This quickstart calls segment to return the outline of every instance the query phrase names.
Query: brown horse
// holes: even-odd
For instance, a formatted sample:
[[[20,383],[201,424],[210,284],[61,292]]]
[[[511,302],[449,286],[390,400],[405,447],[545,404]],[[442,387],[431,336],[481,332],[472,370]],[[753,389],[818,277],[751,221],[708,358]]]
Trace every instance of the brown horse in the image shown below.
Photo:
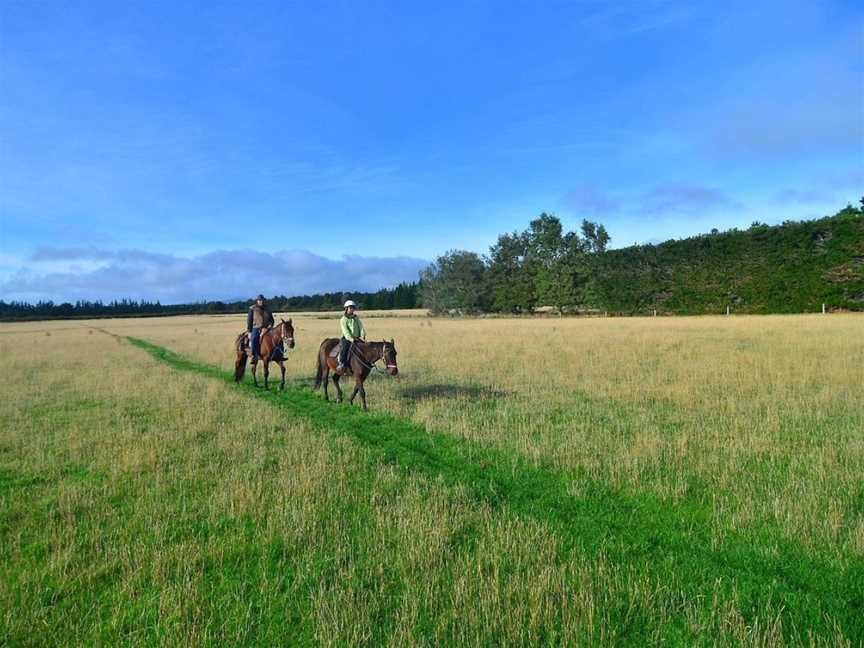
[[[396,359],[397,354],[394,342],[391,338],[391,341],[373,342],[356,341],[349,350],[348,366],[355,379],[355,386],[349,400],[352,405],[357,393],[360,394],[364,411],[367,410],[366,396],[363,384],[376,363],[383,360],[386,368],[386,372],[393,376],[399,374]],[[327,338],[321,344],[319,350],[315,389],[319,388],[323,382],[325,400],[329,400],[328,386],[331,370],[333,374],[332,379],[337,391],[337,402],[342,402],[343,395],[339,382],[341,376],[336,370],[338,362],[336,358],[332,356],[332,351],[339,345],[339,338]]]
[[[283,318],[277,326],[261,331],[260,342],[260,357],[264,365],[264,388],[268,389],[269,369],[269,363],[274,360],[279,365],[281,372],[280,390],[285,389],[285,381],[284,348],[294,348],[295,344],[293,323],[291,319],[285,321]],[[236,354],[234,378],[236,382],[240,382],[245,374],[246,362],[251,352],[249,345],[249,334],[244,332],[235,339],[235,350]],[[257,362],[253,361],[252,366],[253,381],[256,387],[259,386],[257,379]]]

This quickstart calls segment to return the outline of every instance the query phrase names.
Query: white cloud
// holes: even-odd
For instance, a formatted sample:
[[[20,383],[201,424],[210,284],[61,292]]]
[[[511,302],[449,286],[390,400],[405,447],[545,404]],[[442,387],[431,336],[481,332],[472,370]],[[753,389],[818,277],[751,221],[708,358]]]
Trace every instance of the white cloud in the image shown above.
[[[686,183],[670,183],[655,186],[639,198],[642,212],[650,214],[668,214],[697,211],[722,206],[733,207],[737,208],[742,206],[722,191],[714,188]]]
[[[231,299],[259,293],[294,295],[333,291],[370,291],[417,279],[419,271],[429,262],[411,257],[368,257],[353,255],[333,260],[304,250],[283,250],[271,254],[252,250],[219,250],[197,256],[185,257],[155,253],[135,249],[112,251],[93,248],[41,248],[0,283],[0,298],[7,300],[36,300],[73,301],[79,299],[100,299],[104,301],[123,298],[159,300],[166,304],[205,299]]]

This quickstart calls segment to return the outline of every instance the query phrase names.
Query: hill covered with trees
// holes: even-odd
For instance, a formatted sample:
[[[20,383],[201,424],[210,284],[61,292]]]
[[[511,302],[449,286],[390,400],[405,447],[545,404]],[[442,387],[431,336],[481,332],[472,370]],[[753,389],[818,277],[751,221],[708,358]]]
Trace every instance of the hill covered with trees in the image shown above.
[[[455,250],[442,255],[422,273],[421,304],[438,313],[530,313],[540,306],[549,306],[560,312],[596,310],[619,314],[636,314],[656,310],[660,313],[693,314],[725,312],[727,307],[741,313],[781,313],[819,311],[823,303],[830,309],[864,310],[864,198],[861,210],[850,205],[831,217],[807,221],[788,221],[774,227],[755,222],[749,229],[712,233],[656,244],[608,250],[609,237],[603,226],[584,220],[580,232],[565,232],[559,219],[543,213],[522,232],[501,235],[486,256]]]
[[[777,226],[755,223],[747,230],[712,233],[657,245],[637,246],[610,251],[599,259],[596,274],[598,305],[608,310],[629,312],[655,308],[659,311],[678,313],[717,313],[729,306],[737,312],[758,313],[790,313],[819,311],[823,303],[830,309],[864,310],[864,210],[847,207],[833,216],[809,221],[789,221]]]

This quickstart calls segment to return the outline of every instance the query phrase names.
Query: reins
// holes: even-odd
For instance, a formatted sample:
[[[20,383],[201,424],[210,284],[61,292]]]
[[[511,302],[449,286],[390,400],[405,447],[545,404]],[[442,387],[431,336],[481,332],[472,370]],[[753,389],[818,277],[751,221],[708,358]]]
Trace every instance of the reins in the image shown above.
[[[362,366],[370,370],[375,370],[382,374],[386,374],[388,369],[396,367],[398,365],[385,363],[385,369],[378,368],[377,363],[385,359],[386,347],[386,342],[381,342],[382,345],[380,355],[370,365],[364,356],[362,356],[356,347],[356,343],[351,345],[351,352],[358,360]]]

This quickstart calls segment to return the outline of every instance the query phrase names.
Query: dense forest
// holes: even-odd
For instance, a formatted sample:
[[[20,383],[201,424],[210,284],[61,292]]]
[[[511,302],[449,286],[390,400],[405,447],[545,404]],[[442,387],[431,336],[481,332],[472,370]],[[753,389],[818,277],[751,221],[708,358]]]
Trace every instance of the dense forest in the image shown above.
[[[680,240],[608,250],[609,238],[604,226],[584,220],[580,232],[565,232],[559,219],[544,213],[530,223],[526,230],[501,235],[485,257],[472,252],[453,250],[441,256],[423,272],[420,290],[421,304],[439,314],[466,314],[486,312],[531,313],[539,307],[550,307],[556,312],[606,312],[614,314],[635,314],[655,311],[666,314],[722,313],[727,309],[742,313],[774,313],[818,311],[824,303],[829,309],[864,310],[864,198],[860,210],[850,205],[833,216],[809,221],[789,221],[773,227],[756,222],[748,229],[711,233]]]
[[[729,308],[738,313],[794,313],[819,311],[824,303],[828,309],[864,310],[864,210],[849,206],[833,216],[810,221],[786,222],[775,227],[755,222],[745,231],[717,232],[653,246],[637,246],[610,251],[598,260],[596,278],[596,306],[611,311],[630,313],[656,308],[659,312],[686,314],[717,313]]]
[[[184,314],[212,314],[245,312],[252,303],[252,299],[230,302],[216,301],[166,305],[158,302],[124,300],[107,303],[96,301],[81,301],[57,304],[50,301],[34,303],[0,301],[0,319],[6,320],[19,319],[34,319],[173,315]],[[365,309],[404,309],[418,307],[418,283],[402,283],[394,288],[381,289],[375,292],[340,292],[288,297],[279,295],[268,299],[269,305],[274,312],[341,310],[344,300],[351,298],[358,302]]]

